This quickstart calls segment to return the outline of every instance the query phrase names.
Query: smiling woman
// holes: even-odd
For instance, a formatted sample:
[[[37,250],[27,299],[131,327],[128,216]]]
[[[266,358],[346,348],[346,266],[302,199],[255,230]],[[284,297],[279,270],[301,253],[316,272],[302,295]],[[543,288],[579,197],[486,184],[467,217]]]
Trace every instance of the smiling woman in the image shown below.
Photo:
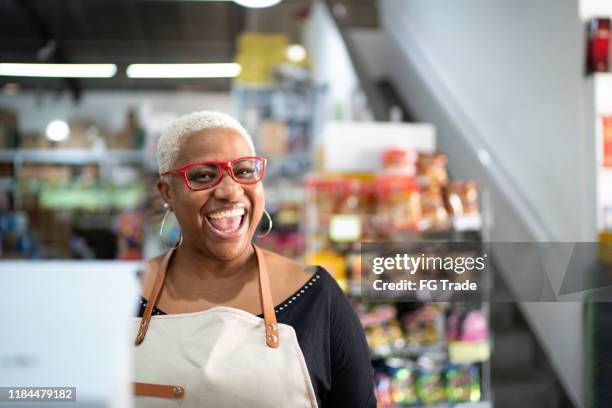
[[[205,111],[190,114],[176,120],[162,136],[158,145],[159,179],[157,186],[167,211],[174,211],[183,235],[175,247],[148,262],[149,267],[142,281],[143,293],[139,315],[134,324],[135,342],[134,390],[138,407],[174,407],[179,398],[183,407],[376,407],[367,344],[358,319],[351,305],[332,277],[321,267],[306,267],[272,252],[260,249],[251,242],[265,208],[263,181],[267,159],[257,156],[250,136],[239,123],[225,114]]]

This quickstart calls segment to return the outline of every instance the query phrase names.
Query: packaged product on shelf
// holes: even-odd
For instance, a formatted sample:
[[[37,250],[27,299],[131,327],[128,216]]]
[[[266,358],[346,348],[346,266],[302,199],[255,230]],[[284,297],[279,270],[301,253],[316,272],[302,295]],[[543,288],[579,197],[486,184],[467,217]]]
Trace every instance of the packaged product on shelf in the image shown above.
[[[421,197],[423,217],[419,226],[421,230],[448,230],[450,227],[450,219],[444,203],[441,188],[435,184],[431,184],[421,189]]]
[[[430,154],[426,153],[419,153],[417,163],[417,173],[422,185],[428,185],[433,184],[439,186],[444,186],[448,181],[448,176],[446,169],[447,156],[440,153],[434,153]]]
[[[435,404],[447,401],[446,394],[443,366],[440,362],[436,362],[424,364],[420,360],[428,360],[430,359],[421,357],[418,362],[419,366],[419,374],[416,383],[417,394],[420,402],[423,404]]]
[[[474,181],[451,181],[446,188],[446,199],[448,211],[451,216],[469,216],[478,214],[478,184]]]
[[[17,113],[4,109],[0,109],[0,149],[13,149],[17,147],[18,141]]]
[[[414,310],[403,314],[400,318],[406,335],[406,339],[409,344],[429,344],[444,341],[445,337],[444,328],[445,323],[443,310],[441,306],[432,304],[425,304]]]
[[[333,242],[355,242],[360,240],[362,233],[361,215],[362,211],[360,207],[360,184],[357,180],[343,179],[336,182],[334,214],[330,217],[329,236]]]
[[[421,202],[421,197],[417,181],[414,177],[398,175],[382,175],[376,179],[375,183],[376,199],[376,227],[379,232],[383,234],[392,234],[399,231],[412,231],[417,229],[422,217]]]
[[[142,252],[144,233],[144,213],[133,211],[124,211],[117,216],[116,221],[116,232],[118,243],[118,251],[117,258],[124,260],[137,260],[142,259]]]
[[[92,135],[91,130],[95,125],[91,122],[86,120],[71,120],[69,123],[70,132],[68,138],[60,142],[55,142],[51,145],[55,148],[70,148],[87,149],[91,148],[94,141],[91,136]]]
[[[447,335],[449,341],[485,341],[488,337],[488,325],[487,320],[482,310],[479,309],[467,311],[461,308],[452,311],[447,322]]]
[[[390,321],[395,320],[397,316],[397,312],[396,308],[392,305],[386,304],[380,304],[382,305],[377,305],[369,311],[364,310],[358,313],[361,324],[365,328],[376,326],[380,326]]]
[[[309,177],[305,183],[307,200],[305,208],[307,224],[305,226],[307,235],[309,236],[309,247],[319,249],[324,248],[328,239],[329,221],[334,212],[335,204],[335,185],[338,180],[314,177]]]
[[[395,405],[408,406],[416,404],[419,400],[417,389],[418,375],[415,362],[405,359],[390,358],[386,362],[390,368],[392,395],[392,400]]]
[[[338,282],[341,287],[345,290],[347,289],[346,274],[346,262],[344,256],[332,250],[321,250],[323,251],[311,252],[307,252],[305,256],[307,264],[323,266]]]
[[[361,291],[359,286],[361,282],[361,267],[362,269],[361,260],[361,253],[356,252],[346,254],[347,269],[348,267],[349,283],[350,285],[354,285],[356,288],[355,292]]]
[[[304,240],[302,235],[296,232],[271,232],[268,236],[260,238],[260,242],[259,245],[264,248],[271,250],[285,256],[293,259],[297,259],[304,255]]]
[[[246,84],[261,85],[273,83],[272,70],[273,67],[285,61],[285,50],[289,42],[289,38],[284,34],[275,34],[248,32],[245,32],[239,35],[237,43],[237,55],[235,59],[241,65],[242,69],[239,76],[235,79],[235,83]]]
[[[39,132],[34,132],[32,133],[21,133],[19,139],[19,147],[22,149],[47,149],[51,147],[49,140],[45,136],[45,135]]]
[[[281,156],[287,154],[288,150],[288,130],[286,124],[280,121],[268,120],[264,120],[260,128],[259,140],[262,152],[267,157]]]
[[[449,402],[478,402],[481,398],[481,391],[479,371],[478,367],[474,365],[456,365],[450,364],[446,369],[445,373],[446,385],[446,397]]]
[[[416,168],[417,154],[414,150],[402,148],[390,148],[383,151],[382,164],[383,173],[388,174],[397,174],[407,176],[416,176]]]
[[[393,396],[392,379],[387,369],[383,368],[375,368],[374,380],[375,384],[376,394],[378,405],[383,408],[392,407],[395,405],[393,401]]]
[[[294,152],[304,152],[308,151],[309,145],[308,134],[309,136],[309,128],[307,123],[298,122],[290,121],[288,129],[288,139],[289,151]]]
[[[396,318],[396,309],[393,305],[381,304],[375,306],[369,310],[358,309],[358,313],[360,321],[365,331],[369,349],[373,356],[384,357],[390,356],[402,350],[405,345],[404,337],[399,323]]]
[[[139,124],[136,112],[130,109],[126,113],[125,125],[121,130],[108,136],[107,144],[109,149],[129,150],[130,149],[140,149],[144,146],[145,132]]]

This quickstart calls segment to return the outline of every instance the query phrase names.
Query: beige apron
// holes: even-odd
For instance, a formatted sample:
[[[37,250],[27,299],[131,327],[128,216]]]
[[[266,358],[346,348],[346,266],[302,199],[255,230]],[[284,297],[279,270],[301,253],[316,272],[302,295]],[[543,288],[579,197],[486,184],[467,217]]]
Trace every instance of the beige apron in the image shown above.
[[[135,319],[134,328],[136,335],[134,353],[134,402],[136,407],[199,407],[298,408],[302,407],[317,408],[317,403],[306,365],[293,327],[277,323],[269,283],[267,268],[260,250],[254,245],[258,263],[260,291],[264,319],[239,309],[225,306],[217,306],[205,311],[152,316],[152,312],[161,292],[173,249],[167,253],[153,285],[143,317]]]

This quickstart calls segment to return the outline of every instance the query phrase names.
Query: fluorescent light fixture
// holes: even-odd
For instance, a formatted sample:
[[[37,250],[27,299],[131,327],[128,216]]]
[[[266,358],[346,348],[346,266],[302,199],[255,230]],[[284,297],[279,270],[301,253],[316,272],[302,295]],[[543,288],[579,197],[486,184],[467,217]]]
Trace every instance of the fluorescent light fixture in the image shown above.
[[[283,0],[234,0],[234,2],[242,6],[252,8],[261,8],[270,7],[275,5],[281,2]]]
[[[45,133],[47,138],[52,141],[58,142],[66,140],[69,137],[70,131],[68,124],[62,120],[54,120],[47,125]]]
[[[301,45],[297,44],[292,44],[287,47],[286,52],[286,56],[288,60],[294,63],[301,63],[306,57],[306,52],[305,48]]]
[[[115,75],[117,68],[115,64],[54,64],[32,63],[0,63],[0,76],[35,77],[83,78],[109,78]]]
[[[127,67],[126,73],[129,78],[230,78],[238,76],[241,71],[241,66],[236,63],[199,63],[197,64],[183,63],[177,64],[132,64]]]

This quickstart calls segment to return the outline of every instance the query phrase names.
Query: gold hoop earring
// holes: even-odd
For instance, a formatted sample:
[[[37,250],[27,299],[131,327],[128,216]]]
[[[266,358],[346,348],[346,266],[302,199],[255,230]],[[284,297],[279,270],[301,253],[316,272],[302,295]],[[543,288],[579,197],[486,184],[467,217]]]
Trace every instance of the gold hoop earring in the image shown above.
[[[178,242],[177,242],[173,248],[173,249],[177,249],[183,242],[183,235],[181,231],[180,236],[180,238]]]
[[[265,237],[270,234],[271,231],[273,226],[273,222],[272,219],[270,215],[265,208],[264,208],[263,212],[266,216],[268,219],[268,227],[267,231],[263,234],[261,234],[257,235],[257,238],[261,238]]]
[[[172,212],[172,211],[169,207],[168,203],[164,203],[164,208],[166,208],[166,212],[163,218],[161,223],[159,232],[160,240],[163,244],[163,229],[167,218],[170,212]],[[181,230],[179,241],[172,247],[175,249],[179,247],[183,242],[183,235]]]

